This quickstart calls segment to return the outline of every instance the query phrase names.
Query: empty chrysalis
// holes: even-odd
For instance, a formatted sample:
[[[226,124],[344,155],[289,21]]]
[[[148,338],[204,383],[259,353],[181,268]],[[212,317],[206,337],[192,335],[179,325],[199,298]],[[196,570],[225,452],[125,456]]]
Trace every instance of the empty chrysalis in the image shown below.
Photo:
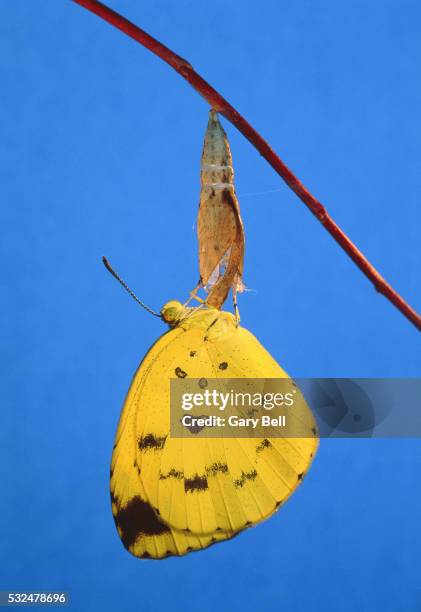
[[[219,310],[225,301],[230,289],[232,289],[234,307],[237,315],[236,295],[245,289],[242,281],[244,250],[244,230],[234,186],[234,175],[231,152],[227,136],[219,121],[217,113],[211,109],[204,143],[201,164],[201,188],[197,227],[198,231],[200,280],[197,289],[203,287],[207,293],[206,304]]]

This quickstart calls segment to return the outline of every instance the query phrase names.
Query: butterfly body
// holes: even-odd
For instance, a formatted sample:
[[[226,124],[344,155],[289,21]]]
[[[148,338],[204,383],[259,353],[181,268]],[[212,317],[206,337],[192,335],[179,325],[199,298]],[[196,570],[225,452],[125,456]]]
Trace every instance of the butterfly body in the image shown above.
[[[250,438],[215,438],[193,439],[170,437],[170,379],[252,378],[288,378],[286,374],[252,334],[238,324],[232,314],[211,308],[190,309],[173,300],[162,309],[161,317],[172,328],[157,340],[146,355],[134,377],[122,411],[112,458],[111,475],[112,509],[119,534],[126,548],[137,557],[162,558],[171,555],[182,555],[230,538],[273,514],[297,487],[310,464],[317,448],[317,440],[311,433],[315,422],[306,404],[301,409],[309,434],[308,438],[280,439]]]

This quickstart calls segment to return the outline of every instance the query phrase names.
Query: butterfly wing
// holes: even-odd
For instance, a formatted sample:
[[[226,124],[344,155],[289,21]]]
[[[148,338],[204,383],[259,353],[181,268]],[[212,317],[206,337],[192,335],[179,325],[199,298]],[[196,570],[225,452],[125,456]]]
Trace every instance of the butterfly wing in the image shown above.
[[[162,521],[173,528],[192,534],[205,535],[237,532],[270,516],[296,489],[309,467],[318,445],[312,431],[315,427],[313,416],[304,402],[299,407],[297,418],[304,424],[309,434],[309,438],[217,438],[171,438],[168,434],[170,427],[170,379],[177,376],[196,378],[286,378],[286,374],[251,333],[240,327],[232,327],[228,333],[220,333],[216,324],[207,332],[194,328],[186,331],[165,348],[161,358],[150,365],[139,397],[136,424],[137,445],[136,460],[140,469],[147,499]]]
[[[136,457],[137,440],[136,433],[136,417],[139,400],[145,379],[145,375],[151,365],[157,361],[168,346],[184,333],[182,329],[175,329],[162,336],[149,351],[134,377],[121,414],[112,456],[110,484],[113,514],[119,535],[126,549],[137,557],[161,559],[171,555],[183,555],[191,551],[203,549],[216,542],[231,538],[235,534],[221,532],[199,536],[174,529],[163,522],[153,509],[146,495]]]

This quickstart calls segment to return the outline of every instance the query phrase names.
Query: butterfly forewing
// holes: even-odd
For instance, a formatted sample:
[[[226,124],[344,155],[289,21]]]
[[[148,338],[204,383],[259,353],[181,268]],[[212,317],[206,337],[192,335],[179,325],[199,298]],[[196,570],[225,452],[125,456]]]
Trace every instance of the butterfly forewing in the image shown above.
[[[119,423],[112,459],[110,484],[113,514],[120,537],[127,550],[137,557],[158,559],[173,555],[183,555],[191,551],[203,549],[216,542],[228,539],[235,534],[224,532],[210,533],[205,536],[198,536],[174,529],[163,522],[148,500],[136,456],[139,445],[136,429],[136,417],[143,391],[143,387],[151,365],[159,359],[165,347],[171,344],[179,335],[185,333],[180,328],[163,335],[149,351],[135,375],[126,399]],[[149,443],[154,442],[149,438]]]

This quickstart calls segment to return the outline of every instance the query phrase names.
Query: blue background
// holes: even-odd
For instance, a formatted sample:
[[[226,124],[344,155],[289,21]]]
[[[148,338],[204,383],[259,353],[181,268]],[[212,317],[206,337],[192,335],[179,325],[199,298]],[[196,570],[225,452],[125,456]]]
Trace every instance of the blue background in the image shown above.
[[[199,194],[199,163],[208,107],[170,68],[119,32],[70,1],[24,0],[0,3],[0,179],[2,243],[2,342],[0,589],[68,589],[76,610],[306,610],[420,610],[421,497],[419,486],[421,451],[420,440],[324,440],[304,485],[277,516],[233,541],[184,558],[142,563],[125,552],[116,534],[109,506],[108,481],[109,460],[120,407],[132,375],[149,346],[164,330],[163,325],[136,306],[103,268],[100,258],[105,253],[135,291],[155,309],[171,298],[184,299],[198,277],[194,224]],[[261,132],[386,278],[420,311],[421,87],[421,5],[417,0],[271,1],[115,0],[110,4],[188,59]],[[232,145],[237,187],[247,234],[245,281],[254,291],[240,297],[241,318],[289,373],[296,376],[419,376],[421,352],[418,331],[374,289],[307,210],[242,136],[225,123]]]

